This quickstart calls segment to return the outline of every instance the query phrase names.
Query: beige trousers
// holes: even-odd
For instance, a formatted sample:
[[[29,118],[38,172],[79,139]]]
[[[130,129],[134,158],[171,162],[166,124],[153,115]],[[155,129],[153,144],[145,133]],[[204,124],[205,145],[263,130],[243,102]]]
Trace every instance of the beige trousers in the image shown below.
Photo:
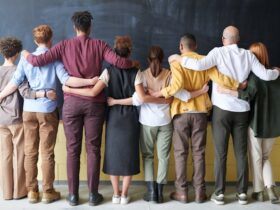
[[[1,182],[1,188],[3,192],[3,199],[15,199],[20,198],[26,196],[27,192],[25,185],[24,157],[24,139],[23,124],[13,124],[15,125],[4,126],[0,125],[0,140],[1,168],[1,172],[0,176]]]
[[[249,160],[251,169],[253,185],[253,192],[259,192],[264,190],[264,187],[270,187],[275,185],[275,183],[273,177],[272,169],[271,164],[269,160],[269,157],[273,147],[274,141],[275,143],[275,138],[269,138],[265,139],[261,138],[256,138],[252,129],[250,127],[248,130],[248,138],[249,136],[248,142]]]

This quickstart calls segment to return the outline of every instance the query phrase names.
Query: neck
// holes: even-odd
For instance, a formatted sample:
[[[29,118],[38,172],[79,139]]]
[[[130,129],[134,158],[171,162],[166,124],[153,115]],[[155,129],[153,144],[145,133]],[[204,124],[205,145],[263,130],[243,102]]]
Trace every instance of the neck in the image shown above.
[[[181,54],[183,54],[193,52],[192,50],[188,49],[183,49],[182,51],[181,49]]]
[[[47,44],[38,44],[37,46],[40,47],[49,48],[51,47]]]
[[[3,66],[14,66],[15,64],[14,65],[14,60],[12,59],[5,59]]]
[[[88,36],[88,33],[87,33],[80,31],[76,31],[76,36]]]

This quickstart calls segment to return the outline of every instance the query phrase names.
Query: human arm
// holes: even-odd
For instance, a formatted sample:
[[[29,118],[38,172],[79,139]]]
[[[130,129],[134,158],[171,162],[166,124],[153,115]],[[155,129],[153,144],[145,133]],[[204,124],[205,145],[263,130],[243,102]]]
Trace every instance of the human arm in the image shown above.
[[[183,57],[180,56],[175,54],[176,55],[170,55],[168,59],[169,63],[171,63],[175,61],[179,62],[183,67],[194,70],[199,71],[207,70],[208,69],[217,65],[217,59],[216,52],[216,48],[215,48],[209,52],[208,55],[201,59],[193,59],[185,56]]]
[[[65,69],[63,64],[59,62],[56,62],[55,64],[56,74],[61,83],[64,85],[72,87],[77,87],[92,86],[96,84],[98,80],[98,78],[97,76],[89,79],[81,78],[71,76],[70,77],[68,73]]]
[[[61,60],[61,56],[63,51],[64,45],[64,41],[62,41],[55,45],[51,48],[45,53],[38,55],[37,56],[30,53],[26,50],[23,50],[21,54],[28,62],[34,66],[43,66],[52,63],[57,60]]]
[[[266,69],[259,61],[255,56],[256,55],[251,54],[252,57],[251,58],[252,62],[251,67],[253,73],[258,77],[263,80],[268,81],[277,79],[279,75],[279,69],[277,68],[274,70],[270,69]]]
[[[225,87],[229,89],[236,90],[243,84],[238,81],[233,79],[225,75],[220,72],[214,67],[206,71],[207,77],[213,81],[214,82],[221,86]]]
[[[107,102],[109,106],[120,105],[128,105],[126,106],[130,105],[133,105],[132,98],[132,97],[127,98],[123,99],[117,99],[110,97],[108,97],[107,100]]]
[[[136,64],[136,62],[131,60],[130,59],[118,56],[114,51],[107,43],[103,42],[102,41],[103,54],[103,58],[109,63],[117,67],[117,68],[126,69],[134,67]]]

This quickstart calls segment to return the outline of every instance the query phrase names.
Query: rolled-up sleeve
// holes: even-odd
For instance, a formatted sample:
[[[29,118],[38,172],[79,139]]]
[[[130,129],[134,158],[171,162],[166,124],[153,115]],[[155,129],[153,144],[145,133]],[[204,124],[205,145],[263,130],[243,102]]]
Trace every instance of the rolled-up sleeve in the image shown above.
[[[61,83],[61,84],[65,85],[66,81],[70,78],[70,76],[66,70],[65,69],[63,64],[59,62],[57,62],[53,65],[55,65],[56,73],[57,76]]]
[[[143,103],[138,96],[136,92],[135,91],[132,97],[132,104],[135,106],[141,106]]]

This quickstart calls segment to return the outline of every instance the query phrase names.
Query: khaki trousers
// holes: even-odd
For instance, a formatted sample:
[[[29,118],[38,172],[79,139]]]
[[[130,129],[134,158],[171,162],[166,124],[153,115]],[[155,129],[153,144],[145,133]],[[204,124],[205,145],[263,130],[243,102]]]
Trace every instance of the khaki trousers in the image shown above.
[[[23,124],[13,124],[15,125],[4,126],[0,126],[0,142],[1,150],[0,148],[1,154],[1,172],[0,176],[1,180],[1,186],[3,193],[3,199],[15,199],[19,198],[24,197],[27,193],[25,185],[24,159],[24,139]]]
[[[25,112],[23,112],[23,119],[25,138],[25,158],[24,165],[26,173],[26,186],[28,191],[38,191],[38,183],[37,176],[38,172],[37,165],[40,145],[40,150],[42,163],[41,163],[43,192],[51,192],[53,189],[53,184],[55,177],[55,168],[54,149],[55,145],[58,126],[58,113],[59,112],[55,111],[51,113]]]
[[[205,176],[205,149],[206,145],[207,123],[207,113],[184,113],[186,114],[176,115],[173,120],[173,125],[174,129],[173,134],[173,141],[175,162],[176,176],[175,186],[177,192],[186,193],[187,191],[187,179],[186,181],[187,160],[189,152],[189,146],[192,152],[193,168],[193,175],[192,177],[193,185],[196,194],[200,194],[206,191],[204,178]]]
[[[172,134],[172,123],[162,126],[149,126],[141,124],[140,133],[140,144],[142,155],[143,160],[145,177],[145,181],[154,181],[154,152],[155,144],[157,149],[158,163],[157,179],[157,183],[162,184],[166,184],[167,182],[168,163],[171,144]]]
[[[252,129],[250,127],[248,130],[248,137],[249,137],[248,141],[249,161],[251,169],[252,174],[253,188],[253,192],[259,192],[264,190],[264,187],[270,187],[275,185],[275,184],[273,176],[271,164],[269,160],[269,157],[273,147],[274,141],[275,143],[275,138],[266,138],[268,139],[260,138],[256,138]]]

